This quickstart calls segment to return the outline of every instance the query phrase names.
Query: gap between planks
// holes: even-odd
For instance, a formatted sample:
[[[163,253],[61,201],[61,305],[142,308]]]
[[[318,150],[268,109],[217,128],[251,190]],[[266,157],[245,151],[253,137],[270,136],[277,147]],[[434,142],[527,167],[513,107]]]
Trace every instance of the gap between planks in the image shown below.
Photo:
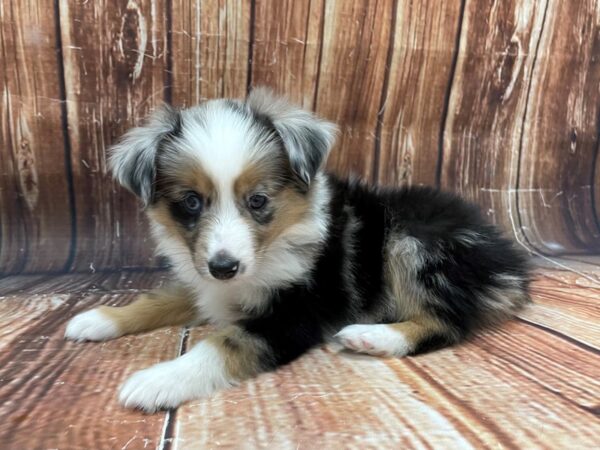
[[[177,414],[178,408],[167,410],[159,444],[156,450],[171,450],[173,447],[173,440],[177,438],[174,432],[177,421]],[[188,342],[190,330],[188,326],[186,326],[181,329],[181,335],[179,343],[177,357],[181,356],[188,351]]]

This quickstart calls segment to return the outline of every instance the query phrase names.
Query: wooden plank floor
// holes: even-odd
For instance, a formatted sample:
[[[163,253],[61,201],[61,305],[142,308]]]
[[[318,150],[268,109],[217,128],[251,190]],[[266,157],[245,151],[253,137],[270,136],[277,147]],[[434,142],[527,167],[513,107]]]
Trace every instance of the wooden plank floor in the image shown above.
[[[600,259],[544,262],[533,287],[535,304],[514,321],[458,347],[406,359],[382,359],[336,352],[332,347],[317,349],[287,367],[210,398],[192,402],[166,414],[147,415],[122,409],[115,400],[119,384],[133,371],[184,352],[211,331],[207,326],[187,331],[173,328],[99,344],[64,342],[64,323],[75,314],[96,304],[125,304],[141,291],[164,282],[164,272],[97,273],[62,276],[17,276],[0,279],[0,448],[4,449],[271,448],[283,449],[376,448],[600,448]]]

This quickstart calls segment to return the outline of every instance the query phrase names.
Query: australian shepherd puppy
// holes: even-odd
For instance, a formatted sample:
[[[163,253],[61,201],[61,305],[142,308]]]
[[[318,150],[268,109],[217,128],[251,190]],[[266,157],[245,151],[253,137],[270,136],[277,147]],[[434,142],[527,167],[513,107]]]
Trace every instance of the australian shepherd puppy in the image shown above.
[[[184,355],[133,374],[120,389],[120,400],[124,405],[149,411],[175,407],[190,399],[206,396],[289,362],[326,341],[335,340],[353,352],[400,357],[458,343],[476,331],[511,316],[528,301],[529,276],[526,257],[493,226],[486,223],[476,207],[453,195],[428,188],[373,189],[361,184],[341,180],[322,170],[337,133],[334,126],[260,88],[243,100],[215,100],[181,111],[163,107],[142,126],[129,131],[112,150],[110,164],[117,180],[144,201],[159,252],[170,260],[174,277],[172,285],[140,296],[134,303],[123,307],[100,307],[75,316],[66,326],[67,339],[100,341],[171,325],[190,325],[211,322],[220,329]]]

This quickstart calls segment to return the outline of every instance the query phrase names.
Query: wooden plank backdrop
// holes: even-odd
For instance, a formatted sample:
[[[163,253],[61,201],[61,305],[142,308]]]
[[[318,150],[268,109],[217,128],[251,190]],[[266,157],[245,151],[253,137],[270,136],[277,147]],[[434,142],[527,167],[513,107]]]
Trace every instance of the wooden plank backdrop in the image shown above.
[[[64,94],[60,42],[53,19],[57,15],[52,2],[12,2],[3,0],[0,4],[0,68],[2,80],[0,114],[0,274],[27,271],[59,271],[69,265],[74,233],[72,192],[68,142],[64,130]]]
[[[255,85],[267,85],[340,125],[341,134],[328,166],[341,175],[354,174],[385,185],[432,184],[456,191],[479,203],[489,217],[531,250],[548,255],[583,255],[600,253],[599,119],[600,115],[600,4],[595,0],[295,0],[126,0],[120,1],[0,0],[2,91],[0,138],[0,273],[38,273],[155,266],[146,224],[134,198],[114,184],[107,173],[105,147],[164,100],[183,107],[217,96],[243,97]]]

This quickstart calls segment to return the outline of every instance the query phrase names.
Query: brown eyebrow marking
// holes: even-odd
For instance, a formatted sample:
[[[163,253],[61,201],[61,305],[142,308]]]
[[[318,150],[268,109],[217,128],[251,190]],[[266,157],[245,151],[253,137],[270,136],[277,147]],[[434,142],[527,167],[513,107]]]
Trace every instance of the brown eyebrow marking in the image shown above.
[[[286,165],[287,160],[280,155],[274,154],[267,158],[263,158],[250,162],[234,182],[234,192],[236,197],[240,198],[247,193],[260,187],[267,190],[277,187],[281,187],[285,184],[286,174],[289,169]]]
[[[260,185],[269,175],[268,171],[260,164],[252,163],[245,168],[240,176],[234,181],[234,192],[236,197],[239,198],[248,192]]]
[[[198,160],[185,155],[181,155],[174,159],[164,160],[159,162],[159,171],[160,185],[159,189],[165,194],[170,197],[178,198],[183,196],[187,191],[192,190],[202,195],[206,198],[214,198],[216,191],[215,185]]]
[[[279,236],[290,227],[302,221],[310,211],[311,204],[308,198],[298,192],[294,188],[287,186],[279,192],[277,196],[273,199],[273,206],[275,209],[274,218],[269,224],[266,229],[258,232],[258,239],[262,246],[268,246]]]

